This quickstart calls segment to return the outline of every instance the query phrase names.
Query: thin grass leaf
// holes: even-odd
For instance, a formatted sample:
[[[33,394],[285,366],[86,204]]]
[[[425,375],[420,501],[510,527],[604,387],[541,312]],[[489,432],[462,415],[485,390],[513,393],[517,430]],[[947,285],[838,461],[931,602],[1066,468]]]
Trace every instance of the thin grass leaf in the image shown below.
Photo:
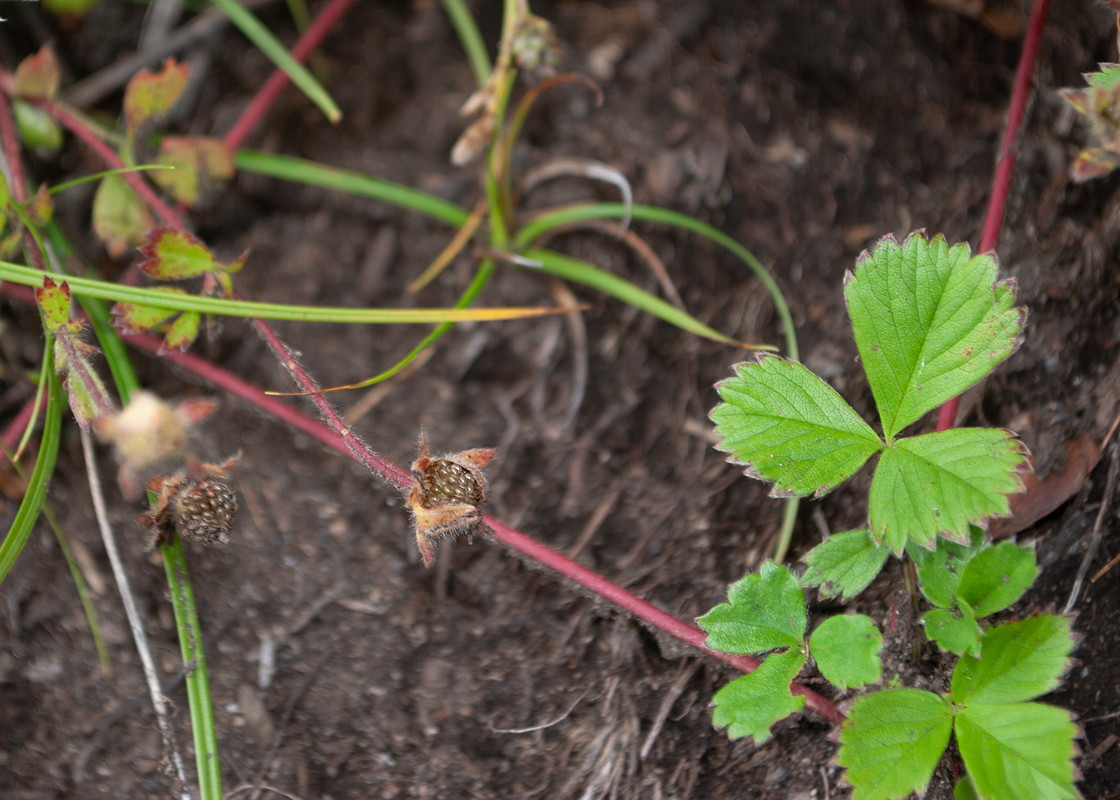
[[[145,164],[136,166],[107,170],[80,177],[60,183],[48,189],[49,195],[54,196],[66,190],[85,183],[97,181],[108,176],[132,172],[151,170],[174,170],[175,166],[164,164]]]
[[[490,75],[492,67],[486,47],[473,16],[463,0],[440,0],[459,38],[477,82],[480,87],[485,84]]]
[[[74,294],[122,302],[132,302],[157,308],[260,319],[366,324],[383,324],[394,323],[421,324],[518,319],[570,312],[568,308],[496,308],[368,309],[335,307],[283,305],[169,293],[150,288],[140,288],[73,276],[66,280]],[[43,273],[35,269],[0,261],[0,279],[23,285],[42,286]]]
[[[308,70],[296,61],[284,46],[252,13],[234,0],[212,0],[230,19],[233,24],[267,57],[319,108],[332,123],[337,123],[342,117],[341,111],[331,97]]]
[[[644,311],[686,331],[702,337],[748,349],[761,350],[775,350],[772,345],[742,343],[707,326],[663,300],[610,273],[582,260],[572,258],[549,250],[531,248],[522,253],[525,257],[541,263],[541,271],[550,275],[591,287]]]
[[[54,533],[70,572],[84,612],[96,650],[103,675],[109,678],[112,674],[112,666],[106,643],[102,634],[99,619],[84,576],[70,546],[69,539],[49,505],[44,502],[42,509],[43,515]]]
[[[449,323],[442,323],[422,339],[404,358],[388,369],[362,382],[322,389],[318,394],[343,390],[364,388],[384,381],[398,374],[453,326]],[[464,308],[470,305],[486,285],[496,270],[496,266],[492,259],[485,259],[468,288],[455,304],[455,308]],[[265,394],[302,396],[306,393],[284,393],[269,392]]]
[[[374,199],[423,213],[456,228],[460,227],[468,220],[469,212],[458,205],[413,188],[360,173],[330,167],[294,157],[244,149],[236,151],[234,158],[235,165],[239,170],[304,184],[343,191],[358,196]]]
[[[25,494],[15,518],[4,540],[0,545],[0,583],[2,583],[26,543],[44,502],[47,486],[56,464],[60,441],[61,419],[61,408],[66,405],[66,398],[59,378],[54,369],[52,338],[48,335],[48,346],[41,379],[48,382],[47,406],[43,434],[36,462]]]
[[[485,216],[488,206],[485,200],[480,200],[475,206],[467,222],[457,231],[452,239],[444,249],[418,277],[408,285],[406,291],[411,294],[418,292],[433,280],[455,259],[478,230]]]
[[[738,242],[710,225],[685,214],[653,206],[638,204],[628,209],[623,203],[597,203],[577,206],[541,215],[520,228],[514,238],[514,248],[525,248],[541,235],[554,227],[592,219],[622,219],[630,211],[634,219],[666,224],[698,234],[729,251],[741,260],[757,277],[769,293],[777,311],[786,345],[786,356],[793,360],[800,359],[793,320],[783,294],[777,284],[757,258]]]

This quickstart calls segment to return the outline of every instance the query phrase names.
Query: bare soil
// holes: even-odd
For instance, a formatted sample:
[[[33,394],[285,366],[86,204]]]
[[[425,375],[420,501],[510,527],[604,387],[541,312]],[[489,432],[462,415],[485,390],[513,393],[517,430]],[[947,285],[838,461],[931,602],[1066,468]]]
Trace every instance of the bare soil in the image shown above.
[[[208,457],[245,453],[236,475],[244,509],[231,545],[188,552],[200,602],[226,790],[259,782],[301,798],[845,798],[829,725],[809,714],[778,723],[769,744],[733,741],[711,727],[710,697],[733,673],[663,641],[619,612],[480,538],[445,546],[435,571],[421,566],[401,500],[351,463],[228,397],[200,447]],[[521,169],[567,155],[598,159],[623,171],[639,199],[693,213],[744,243],[768,265],[790,300],[804,361],[871,418],[871,396],[856,357],[840,289],[844,272],[877,237],[923,229],[976,244],[1020,45],[974,21],[918,0],[586,2],[567,0],[533,8],[557,24],[567,68],[591,74],[605,90],[601,109],[573,86],[544,95],[516,152]],[[498,446],[490,472],[492,513],[683,619],[695,619],[771,552],[783,505],[724,461],[705,435],[713,388],[743,353],[692,337],[587,289],[569,287],[589,307],[576,326],[561,318],[458,327],[354,424],[354,429],[400,465],[410,462],[421,425],[436,450]],[[1120,407],[1120,293],[1118,287],[1120,176],[1073,186],[1064,176],[1086,134],[1054,93],[1102,60],[1116,60],[1114,27],[1103,7],[1057,0],[1050,14],[999,255],[1030,313],[1025,346],[965,401],[968,423],[1016,428],[1032,450],[1040,477],[1064,466],[1066,444],[1085,432],[1100,440]],[[0,795],[15,800],[166,797],[171,789],[139,666],[94,523],[75,425],[69,423],[49,501],[90,563],[114,671],[104,678],[67,569],[48,529],[36,532],[0,592]],[[446,155],[465,124],[456,114],[474,80],[438,3],[357,3],[321,50],[346,119],[334,128],[298,93],[288,90],[252,144],[400,181],[470,206],[481,193],[475,168],[452,169]],[[242,174],[194,216],[199,234],[223,255],[252,250],[238,287],[250,299],[336,305],[448,305],[468,282],[473,261],[465,256],[414,300],[403,289],[449,241],[444,227],[382,204]],[[1087,798],[1120,797],[1120,567],[1087,585],[1079,603],[1077,660],[1063,688],[1045,700],[1072,709],[1084,729],[1081,788]],[[738,339],[782,341],[765,291],[741,264],[698,238],[640,224],[691,312]],[[7,69],[50,37],[71,83],[134,48],[144,7],[107,1],[79,24],[60,23],[29,4],[5,4],[0,54]],[[191,53],[200,83],[173,125],[184,132],[222,135],[271,70],[267,60],[229,30]],[[420,328],[280,324],[276,327],[325,386],[354,381],[389,367],[423,335]],[[1064,606],[1103,492],[1106,457],[1074,500],[1018,537],[1037,540],[1043,573],[1015,615]],[[130,550],[125,557],[163,676],[172,682],[181,666],[164,576],[131,520],[142,510],[113,493],[111,513]],[[803,503],[790,561],[832,532],[863,524],[866,475],[819,501]],[[287,390],[287,376],[245,324],[234,322],[200,352],[261,387]],[[5,307],[3,413],[13,415],[42,348],[35,317],[25,308]],[[655,276],[611,240],[580,232],[553,243],[658,292]],[[897,611],[908,642],[916,632],[894,568],[852,605],[885,626]],[[556,290],[544,277],[510,267],[492,281],[485,303],[548,304]],[[60,200],[59,217],[90,263],[118,274],[89,234],[89,193]],[[147,355],[136,356],[147,386],[170,398],[214,393]],[[57,160],[27,157],[34,175],[50,180],[92,169],[92,156],[72,144]],[[534,207],[614,194],[572,179],[535,191]],[[891,663],[915,681],[945,674],[928,654]],[[1120,552],[1115,513],[1108,512],[1094,571]],[[191,751],[185,691],[171,685],[180,745]],[[261,15],[289,43],[296,34],[280,3]],[[949,798],[953,765],[943,766],[929,796]],[[498,3],[484,4],[483,34],[496,40]],[[276,643],[275,673],[261,677],[262,642]],[[343,410],[372,401],[366,394],[334,395]],[[643,749],[664,704],[668,715],[644,757]],[[581,396],[574,376],[585,359],[589,378]],[[1007,19],[1025,21],[1026,9],[1011,3]],[[118,114],[119,91],[99,108]]]

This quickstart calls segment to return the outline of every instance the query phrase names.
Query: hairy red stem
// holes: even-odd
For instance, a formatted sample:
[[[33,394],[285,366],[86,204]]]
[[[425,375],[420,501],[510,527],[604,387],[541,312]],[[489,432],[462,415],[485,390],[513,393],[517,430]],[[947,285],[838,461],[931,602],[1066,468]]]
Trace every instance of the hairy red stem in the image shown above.
[[[1029,103],[1035,66],[1050,0],[1035,0],[1032,9],[1013,86],[1006,125],[1002,136],[988,209],[978,251],[982,253],[994,251],[998,243],[1003,221],[1017,154],[1016,146]],[[945,403],[940,409],[936,430],[941,431],[954,427],[960,401],[959,395]]]
[[[223,139],[225,143],[232,151],[238,149],[250,135],[254,127],[264,116],[290,81],[286,73],[282,69],[276,68]],[[345,12],[353,5],[354,0],[330,0],[297,41],[290,51],[290,55],[298,62],[302,63],[318,46]]]

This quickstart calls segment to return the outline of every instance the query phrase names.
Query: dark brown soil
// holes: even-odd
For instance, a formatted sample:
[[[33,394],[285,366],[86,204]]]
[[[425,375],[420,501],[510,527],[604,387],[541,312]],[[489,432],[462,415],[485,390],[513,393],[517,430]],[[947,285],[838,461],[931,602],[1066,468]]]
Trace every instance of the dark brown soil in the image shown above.
[[[621,613],[479,538],[444,546],[437,570],[421,566],[401,501],[353,464],[228,398],[203,435],[206,456],[245,453],[236,475],[244,512],[230,546],[188,551],[202,613],[226,790],[259,781],[301,798],[844,798],[828,724],[809,715],[782,721],[762,748],[711,728],[710,697],[733,673],[660,641]],[[578,87],[548,93],[532,115],[516,154],[521,169],[562,156],[594,157],[623,171],[639,199],[696,214],[746,244],[769,266],[790,300],[804,361],[870,417],[871,397],[856,358],[840,290],[844,270],[879,236],[921,228],[977,243],[1019,46],[973,21],[918,0],[823,3],[789,0],[590,3],[570,0],[533,9],[554,21],[566,49],[564,67],[594,74],[606,96],[599,110]],[[502,453],[489,470],[494,515],[580,560],[680,618],[695,619],[771,552],[783,506],[725,462],[704,435],[716,383],[743,354],[693,337],[581,287],[570,287],[582,303],[586,346],[562,318],[459,327],[353,427],[397,464],[410,462],[421,425],[437,451],[496,445]],[[1119,176],[1075,187],[1063,177],[1085,134],[1053,91],[1116,54],[1114,28],[1103,8],[1062,0],[1051,11],[999,255],[1031,313],[1025,346],[966,402],[969,423],[1020,429],[1043,475],[1062,465],[1065,444],[1084,432],[1102,438],[1120,406]],[[0,795],[8,799],[167,797],[156,725],[92,515],[76,428],[69,423],[49,500],[105,585],[95,599],[112,655],[113,677],[103,677],[68,571],[48,529],[36,532],[0,592]],[[465,124],[455,112],[472,90],[472,76],[438,3],[357,3],[322,49],[345,120],[334,128],[303,98],[289,89],[252,144],[414,185],[470,207],[481,193],[475,169],[452,169],[446,155]],[[336,193],[242,175],[194,217],[200,234],[224,255],[252,248],[238,288],[251,299],[335,305],[402,305],[404,288],[447,243],[450,232],[414,214]],[[1120,593],[1120,567],[1086,587],[1079,604],[1077,661],[1064,687],[1048,699],[1082,718],[1081,789],[1088,798],[1120,797]],[[742,265],[698,239],[642,224],[691,312],[739,339],[782,341],[766,294]],[[111,1],[77,25],[62,25],[25,3],[5,4],[0,53],[7,68],[52,36],[71,82],[134,48],[144,8]],[[324,385],[355,381],[390,366],[423,335],[419,328],[277,325]],[[270,71],[266,60],[229,31],[205,43],[205,77],[176,124],[181,131],[222,135]],[[1103,492],[1106,457],[1076,499],[1020,537],[1037,539],[1044,571],[1016,614],[1064,606]],[[113,494],[111,513],[130,549],[125,560],[165,679],[177,675],[179,656],[163,572],[130,521],[141,510]],[[229,323],[218,342],[197,349],[256,385],[285,390],[288,378],[244,324]],[[793,558],[818,543],[820,518],[835,532],[863,523],[867,482],[864,475],[819,503],[803,503]],[[16,376],[38,360],[42,342],[28,311],[11,306],[2,341],[9,398],[22,396]],[[656,278],[615,244],[592,234],[570,235],[553,243],[658,292]],[[551,303],[549,281],[508,267],[486,289],[488,305]],[[147,386],[170,398],[213,393],[148,356],[136,356]],[[90,261],[112,269],[88,233],[89,194],[62,201],[58,214]],[[464,257],[414,302],[434,306],[454,302],[472,268]],[[884,625],[895,608],[896,569],[853,604]],[[538,206],[614,194],[573,180],[542,187],[531,199]],[[26,159],[43,180],[91,168],[90,155],[72,147],[57,160]],[[1115,513],[1108,513],[1094,570],[1120,552]],[[639,753],[672,686],[684,687],[645,759]],[[190,750],[186,693],[170,687],[180,744]],[[588,385],[574,418],[567,417],[578,359],[588,359]],[[261,681],[259,653],[265,640],[277,642],[275,675]],[[280,4],[262,16],[289,43],[295,33]],[[483,33],[496,39],[498,3],[485,3]],[[948,798],[945,766],[930,797]],[[333,396],[347,410],[364,394]],[[119,93],[101,107],[117,114]],[[597,512],[602,524],[580,537]]]

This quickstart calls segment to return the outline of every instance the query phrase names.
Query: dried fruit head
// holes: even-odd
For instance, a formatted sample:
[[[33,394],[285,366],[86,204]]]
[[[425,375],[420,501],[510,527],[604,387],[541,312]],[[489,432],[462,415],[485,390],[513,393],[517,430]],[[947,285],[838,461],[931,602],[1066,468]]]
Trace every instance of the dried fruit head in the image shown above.
[[[226,475],[237,461],[236,457],[220,465],[192,462],[185,470],[175,474],[157,476],[148,482],[147,488],[160,495],[148,512],[137,519],[138,523],[152,531],[153,536],[150,546],[168,544],[177,530],[184,538],[204,544],[227,543],[237,510],[237,497],[225,482],[218,479]]]
[[[473,449],[432,459],[422,431],[420,440],[418,457],[412,464],[413,483],[407,501],[414,520],[414,527],[420,551],[426,566],[431,567],[434,562],[434,545],[441,538],[469,533],[486,528],[478,507],[484,500],[488,486],[481,469],[495,457],[496,451],[492,449]]]

